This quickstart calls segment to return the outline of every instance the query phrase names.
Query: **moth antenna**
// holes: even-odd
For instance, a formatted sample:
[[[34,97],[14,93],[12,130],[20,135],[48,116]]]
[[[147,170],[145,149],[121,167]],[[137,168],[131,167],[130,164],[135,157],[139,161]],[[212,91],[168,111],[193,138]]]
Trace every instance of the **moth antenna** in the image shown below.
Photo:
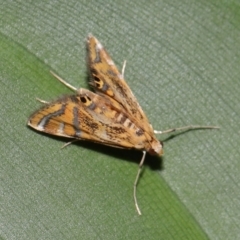
[[[126,66],[126,59],[123,64],[122,70],[121,73],[123,78],[124,78],[124,74]]]
[[[53,72],[51,71],[49,72],[58,80],[66,86],[72,90],[76,92],[78,91],[77,88],[74,87],[68,83],[59,76]]]
[[[162,131],[154,130],[154,133],[157,134],[164,134],[173,132],[178,131],[185,131],[197,129],[220,129],[220,127],[216,126],[207,126],[193,125],[189,125],[191,126],[187,126],[176,128],[174,128]]]
[[[39,98],[36,98],[36,100],[44,104],[48,104],[50,103],[46,101]]]
[[[135,206],[137,211],[140,216],[141,214],[141,213],[140,209],[138,205],[136,194],[136,190],[139,179],[142,169],[143,164],[145,159],[146,153],[146,151],[143,151],[143,155],[141,161],[140,161],[138,170],[136,178],[134,184],[134,189],[133,193]]]

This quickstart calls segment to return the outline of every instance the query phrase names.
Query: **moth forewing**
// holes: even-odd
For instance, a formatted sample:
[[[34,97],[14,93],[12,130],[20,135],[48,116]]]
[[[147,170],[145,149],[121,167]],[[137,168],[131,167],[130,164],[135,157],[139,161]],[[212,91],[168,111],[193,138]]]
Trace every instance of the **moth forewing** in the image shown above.
[[[147,149],[151,149],[152,137],[145,133],[128,118],[127,114],[120,104],[107,96],[101,96],[81,87],[76,95],[67,96],[45,105],[29,117],[28,125],[39,131],[40,131],[59,136],[79,139],[88,140],[111,146],[131,149],[134,148],[140,150]]]
[[[90,83],[94,88],[96,92],[101,92],[101,93],[110,97],[121,104],[123,108],[133,120],[135,124],[141,125],[141,129],[148,132],[152,135],[153,134],[153,130],[146,116],[134,95],[124,79],[123,74],[119,72],[113,61],[110,56],[99,41],[90,34],[87,41],[88,57],[88,65],[90,76]]]

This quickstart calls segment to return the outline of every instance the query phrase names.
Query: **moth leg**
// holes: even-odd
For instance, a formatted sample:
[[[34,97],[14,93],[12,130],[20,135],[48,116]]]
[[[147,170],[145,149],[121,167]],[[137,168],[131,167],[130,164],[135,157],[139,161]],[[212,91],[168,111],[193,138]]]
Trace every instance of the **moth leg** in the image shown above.
[[[80,141],[79,139],[75,139],[73,140],[68,142],[64,144],[61,148],[62,149],[75,142]]]
[[[66,86],[72,90],[77,92],[79,90],[68,83],[59,76],[53,72],[51,71],[49,72],[58,80]]]
[[[176,128],[174,128],[162,131],[154,130],[154,133],[157,134],[164,134],[173,132],[178,131],[185,131],[197,129],[218,129],[221,127],[215,126],[207,126],[193,125],[189,125],[191,126],[187,126]]]
[[[135,206],[137,211],[140,216],[141,214],[141,213],[140,209],[138,205],[136,194],[136,190],[139,179],[142,169],[143,164],[145,159],[146,153],[146,151],[143,151],[143,155],[141,161],[140,161],[138,170],[136,178],[134,184],[134,189],[133,193]]]
[[[39,98],[36,98],[36,100],[44,104],[48,104],[50,103],[46,101]]]
[[[124,78],[124,74],[126,65],[126,59],[123,64],[122,70],[121,73],[123,78]]]

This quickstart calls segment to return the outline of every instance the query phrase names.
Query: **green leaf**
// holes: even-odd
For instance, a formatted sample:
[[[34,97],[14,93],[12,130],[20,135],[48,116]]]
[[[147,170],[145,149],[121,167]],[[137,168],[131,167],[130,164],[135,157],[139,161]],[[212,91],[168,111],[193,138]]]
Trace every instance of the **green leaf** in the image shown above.
[[[240,202],[239,184],[240,180],[239,148],[240,142],[239,118],[240,70],[240,7],[238,1],[151,1],[146,4],[143,0],[125,1],[22,1],[1,1],[0,46],[0,58],[1,134],[0,155],[1,161],[0,178],[1,239],[225,239],[239,239],[240,216],[239,212]],[[85,39],[90,32],[98,38],[106,48],[120,70],[124,60],[128,60],[125,75],[128,83],[155,129],[162,130],[191,124],[220,126],[221,130],[199,130],[173,134],[159,137],[164,141],[165,156],[161,159],[148,156],[137,190],[138,201],[143,215],[138,217],[133,202],[133,184],[141,156],[140,152],[110,148],[92,143],[80,142],[61,149],[62,145],[68,140],[38,133],[26,126],[27,119],[32,112],[41,106],[36,97],[49,101],[72,92],[53,78],[48,71],[52,70],[76,87],[87,87],[85,56]]]

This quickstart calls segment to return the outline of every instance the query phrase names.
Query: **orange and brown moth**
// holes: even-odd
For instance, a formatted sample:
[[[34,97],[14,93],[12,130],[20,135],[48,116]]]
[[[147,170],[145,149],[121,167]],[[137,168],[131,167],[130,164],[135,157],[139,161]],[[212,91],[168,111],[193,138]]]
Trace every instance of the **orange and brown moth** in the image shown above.
[[[113,61],[101,44],[94,36],[89,35],[87,40],[88,58],[88,63],[90,79],[89,85],[94,89],[94,92],[82,88],[77,89],[66,82],[54,73],[52,73],[58,80],[76,92],[74,95],[64,97],[50,103],[40,100],[44,103],[43,107],[38,110],[31,115],[28,121],[28,125],[37,130],[54,135],[70,138],[77,140],[87,140],[117,148],[134,149],[141,150],[143,154],[134,184],[134,200],[137,211],[140,216],[141,212],[138,206],[136,195],[136,188],[144,161],[147,152],[153,155],[161,156],[163,153],[163,143],[156,138],[155,134],[169,133],[178,130],[184,130],[196,128],[218,128],[210,126],[190,126],[171,129],[164,131],[157,131],[153,129],[149,121],[131,90],[124,79],[124,74],[125,62],[121,74],[118,70]]]

